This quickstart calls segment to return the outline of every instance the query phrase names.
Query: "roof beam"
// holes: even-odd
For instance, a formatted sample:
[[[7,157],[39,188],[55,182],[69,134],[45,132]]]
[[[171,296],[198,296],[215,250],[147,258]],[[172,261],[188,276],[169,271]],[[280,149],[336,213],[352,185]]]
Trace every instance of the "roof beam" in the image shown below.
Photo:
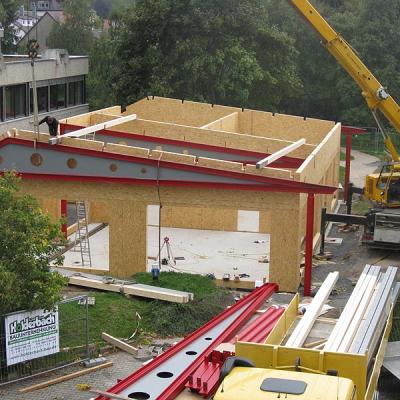
[[[88,134],[98,132],[96,131],[102,130],[128,122],[138,119],[136,114],[126,116],[122,117],[109,121],[86,127],[66,134],[61,136],[53,137],[49,139],[49,144],[53,144],[52,145],[60,143],[62,138],[65,137],[79,138]]]
[[[265,158],[256,163],[256,167],[257,169],[261,169],[279,159],[283,157],[300,147],[306,143],[306,140],[303,138],[279,150]]]

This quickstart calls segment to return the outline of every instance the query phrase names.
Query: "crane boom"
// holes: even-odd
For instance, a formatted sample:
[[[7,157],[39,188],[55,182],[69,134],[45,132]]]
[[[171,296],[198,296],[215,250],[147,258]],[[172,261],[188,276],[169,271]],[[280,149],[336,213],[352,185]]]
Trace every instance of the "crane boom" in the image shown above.
[[[400,161],[399,155],[389,135],[385,133],[380,124],[376,111],[379,110],[387,119],[400,135],[400,107],[394,99],[360,59],[355,52],[339,33],[334,30],[329,24],[312,5],[308,0],[288,0],[294,6],[321,37],[326,48],[342,66],[359,86],[362,90],[362,94],[374,116],[384,137],[385,145],[394,162]]]

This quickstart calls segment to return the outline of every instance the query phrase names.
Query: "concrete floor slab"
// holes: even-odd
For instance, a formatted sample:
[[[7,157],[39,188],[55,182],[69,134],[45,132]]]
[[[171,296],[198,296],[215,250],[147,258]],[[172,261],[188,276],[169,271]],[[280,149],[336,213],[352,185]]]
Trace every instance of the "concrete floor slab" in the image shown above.
[[[269,263],[260,263],[258,259],[265,258],[269,259],[269,234],[242,232],[223,232],[219,231],[173,228],[161,228],[161,238],[169,237],[172,251],[175,257],[184,257],[184,260],[178,260],[175,267],[163,266],[163,270],[173,270],[183,272],[202,274],[213,274],[218,278],[222,278],[225,273],[231,274],[231,278],[239,274],[246,274],[250,275],[242,280],[260,280],[268,276]],[[109,228],[107,227],[90,237],[90,241],[92,261],[92,268],[105,271],[109,271]],[[158,257],[158,228],[154,226],[148,226],[147,233],[147,255],[151,257]],[[65,253],[64,267],[77,267],[82,268],[80,264],[80,253],[71,250]],[[168,257],[164,247],[161,253],[162,258]],[[149,259],[147,267],[149,271],[154,260]]]

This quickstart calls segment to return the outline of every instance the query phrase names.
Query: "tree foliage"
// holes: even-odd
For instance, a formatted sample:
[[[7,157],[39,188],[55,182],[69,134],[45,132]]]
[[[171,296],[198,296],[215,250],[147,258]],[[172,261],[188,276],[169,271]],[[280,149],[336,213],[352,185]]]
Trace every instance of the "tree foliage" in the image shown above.
[[[90,55],[90,71],[88,79],[88,90],[91,107],[98,108],[117,103],[124,105],[131,103],[147,95],[158,95],[268,110],[340,121],[363,126],[374,123],[370,112],[356,84],[321,44],[321,39],[286,1],[270,0],[94,0],[94,4],[104,16],[110,6],[109,16],[112,21],[112,28],[97,39],[85,37],[91,29],[83,15],[90,14],[89,1],[85,0],[78,6],[86,9],[81,12],[74,11],[76,24],[68,23],[71,27],[59,34],[57,47],[67,47],[71,54],[85,53]],[[399,72],[400,44],[397,22],[400,15],[400,0],[311,0],[313,4],[336,30],[355,48],[359,56],[394,97],[400,98],[400,76]],[[85,26],[84,34],[77,33]],[[66,0],[72,4],[78,0]]]
[[[12,23],[16,20],[19,2],[16,0],[2,0],[0,3],[0,24],[4,29],[4,37],[2,40],[2,49],[3,53],[9,53],[14,51],[15,46],[14,44],[16,36],[15,34],[15,30],[12,26]]]
[[[48,45],[52,48],[63,48],[68,50],[71,55],[83,55],[88,53],[94,41],[93,30],[95,27],[99,25],[99,20],[96,14],[91,7],[91,0],[64,0],[64,9],[65,21],[61,24],[55,24],[53,27],[49,37]]]
[[[299,85],[295,61],[296,53],[289,36],[268,23],[268,16],[263,0],[138,0],[130,13],[124,14],[120,19],[115,38],[116,50],[116,73],[115,78],[118,100],[123,103],[129,103],[148,94],[178,97],[223,104],[229,103],[233,105],[274,108],[285,94],[296,91]]]
[[[9,172],[0,178],[0,304],[0,315],[6,313],[17,310],[42,308],[51,309],[60,298],[60,291],[66,282],[60,274],[50,272],[49,267],[50,259],[58,254],[58,243],[62,241],[59,224],[51,223],[49,217],[41,211],[36,200],[30,196],[19,194],[19,180],[14,173]],[[61,261],[61,257],[56,257],[55,263],[59,265]]]

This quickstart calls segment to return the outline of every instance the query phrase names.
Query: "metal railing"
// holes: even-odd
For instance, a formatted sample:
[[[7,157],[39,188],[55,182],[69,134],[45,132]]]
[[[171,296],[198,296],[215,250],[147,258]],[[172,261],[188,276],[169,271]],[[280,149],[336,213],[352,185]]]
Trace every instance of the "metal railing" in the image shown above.
[[[53,354],[12,365],[7,366],[6,351],[5,318],[11,314],[0,316],[0,386],[54,370],[69,365],[75,364],[81,362],[90,358],[88,314],[88,296],[78,296],[72,298],[66,299],[58,303],[59,333],[59,352]]]
[[[373,155],[381,159],[383,158],[385,147],[382,135],[376,128],[372,127],[365,128],[367,132],[363,134],[357,135],[353,135],[352,142],[352,149],[360,151],[368,154]],[[394,145],[395,145],[396,149],[400,149],[400,136],[396,132],[392,130],[388,130],[388,132]],[[346,147],[345,140],[346,142],[345,135],[342,135],[341,142],[341,146]]]

